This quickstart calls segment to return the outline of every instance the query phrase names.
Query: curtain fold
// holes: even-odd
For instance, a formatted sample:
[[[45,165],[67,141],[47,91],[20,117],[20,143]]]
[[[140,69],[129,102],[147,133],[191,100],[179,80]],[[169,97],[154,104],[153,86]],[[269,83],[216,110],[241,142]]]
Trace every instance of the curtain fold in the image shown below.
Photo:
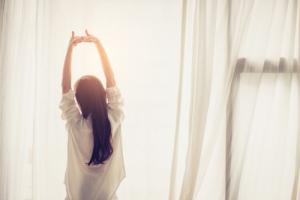
[[[245,0],[186,0],[184,4],[193,6],[186,6],[186,16],[182,32],[185,36],[183,39],[181,63],[183,73],[181,86],[179,92],[185,101],[179,102],[178,123],[176,133],[173,162],[174,166],[171,176],[170,199],[234,199],[297,199],[298,193],[299,160],[297,156],[299,151],[298,139],[299,105],[298,99],[299,79],[299,0],[271,0],[267,1]],[[264,113],[267,121],[261,120]],[[287,170],[291,172],[282,176]],[[286,182],[279,187],[281,181]]]
[[[48,58],[46,55],[48,47],[48,38],[47,19],[48,11],[46,8],[45,1],[3,1],[3,10],[1,18],[1,45],[0,49],[1,63],[1,111],[0,129],[1,135],[1,162],[0,178],[1,184],[0,199],[22,199],[27,198],[42,199],[46,199],[47,195],[45,191],[46,180],[45,176],[51,172],[47,169],[46,165],[52,165],[48,161],[47,146],[45,142],[45,137],[41,136],[48,124],[50,117],[47,115],[48,109],[45,105],[49,104],[50,94],[47,92],[49,79],[47,67]]]

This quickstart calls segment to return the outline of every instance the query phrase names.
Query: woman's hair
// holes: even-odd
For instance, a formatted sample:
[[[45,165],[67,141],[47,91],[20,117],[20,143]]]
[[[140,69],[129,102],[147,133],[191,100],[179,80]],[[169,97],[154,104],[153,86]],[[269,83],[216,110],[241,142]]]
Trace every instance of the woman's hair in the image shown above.
[[[88,116],[91,115],[93,131],[93,135],[94,143],[92,154],[90,160],[87,164],[89,165],[92,164],[96,165],[98,164],[102,164],[108,159],[109,159],[113,151],[111,140],[111,125],[108,118],[107,106],[106,97],[106,92],[102,84],[99,79],[94,76],[87,75],[80,78],[77,82],[75,86],[76,90],[75,93],[76,99],[80,107],[83,118],[87,119]]]

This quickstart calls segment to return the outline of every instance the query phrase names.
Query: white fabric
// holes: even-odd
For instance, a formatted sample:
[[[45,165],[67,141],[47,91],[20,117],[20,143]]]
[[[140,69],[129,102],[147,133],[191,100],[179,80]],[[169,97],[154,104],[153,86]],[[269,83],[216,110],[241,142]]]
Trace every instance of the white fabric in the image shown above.
[[[193,200],[198,199],[221,200],[238,200],[253,199],[257,200],[290,199],[299,199],[299,142],[299,131],[297,123],[299,122],[299,103],[298,99],[299,79],[297,78],[299,70],[299,31],[300,1],[296,0],[194,0],[183,0],[181,71],[179,94],[179,104],[171,180],[170,187],[170,199]],[[243,73],[249,73],[247,79]],[[269,77],[266,73],[273,73]]]
[[[94,165],[87,165],[91,156],[93,148],[93,131],[91,118],[85,119],[82,116],[75,101],[75,95],[72,89],[65,93],[63,95],[59,106],[62,111],[62,117],[66,122],[66,128],[68,132],[68,153],[67,166],[65,176],[67,199],[74,200],[100,200],[105,199],[110,200],[115,198],[116,192],[119,185],[125,176],[125,172],[121,136],[121,124],[124,118],[123,108],[123,101],[119,89],[115,86],[106,89],[108,104],[108,115],[111,126],[112,134],[112,140],[113,154],[104,164]]]
[[[252,199],[265,200],[282,200],[296,200],[299,193],[297,190],[297,185],[299,170],[299,150],[300,146],[299,141],[300,99],[299,74],[293,73],[267,73],[263,74],[255,73],[242,73],[234,105],[233,122],[231,169],[230,199],[239,199],[248,200]]]

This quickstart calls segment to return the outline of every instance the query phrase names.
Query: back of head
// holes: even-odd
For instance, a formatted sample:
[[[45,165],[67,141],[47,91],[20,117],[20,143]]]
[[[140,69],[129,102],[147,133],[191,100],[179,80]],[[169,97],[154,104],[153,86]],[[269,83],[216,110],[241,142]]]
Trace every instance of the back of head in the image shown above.
[[[102,84],[99,79],[94,76],[88,75],[82,77],[76,82],[75,89],[75,96],[81,110],[82,116],[86,119],[91,115],[93,130],[94,146],[90,160],[88,164],[100,164],[107,160],[111,155],[113,150],[111,143],[111,126],[108,117],[106,97],[106,93],[104,88]]]

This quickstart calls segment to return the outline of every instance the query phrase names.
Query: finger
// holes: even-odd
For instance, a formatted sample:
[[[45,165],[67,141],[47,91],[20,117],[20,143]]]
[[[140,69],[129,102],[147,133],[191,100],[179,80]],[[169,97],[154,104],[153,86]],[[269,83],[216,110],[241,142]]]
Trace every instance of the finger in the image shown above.
[[[88,37],[86,37],[82,40],[85,42],[90,42],[90,38]]]
[[[87,30],[86,28],[85,32],[88,37],[90,35]]]
[[[82,36],[82,42],[89,42],[89,40],[88,36],[84,36],[83,38]]]
[[[82,40],[82,37],[78,36],[75,36],[73,39],[74,42],[77,42]]]
[[[80,43],[81,42],[83,41],[81,39],[77,39],[73,42],[76,44]]]
[[[76,37],[75,36],[75,34],[73,30],[72,32],[72,38]]]
[[[75,46],[76,46],[81,42],[75,41],[74,41],[73,44]]]

